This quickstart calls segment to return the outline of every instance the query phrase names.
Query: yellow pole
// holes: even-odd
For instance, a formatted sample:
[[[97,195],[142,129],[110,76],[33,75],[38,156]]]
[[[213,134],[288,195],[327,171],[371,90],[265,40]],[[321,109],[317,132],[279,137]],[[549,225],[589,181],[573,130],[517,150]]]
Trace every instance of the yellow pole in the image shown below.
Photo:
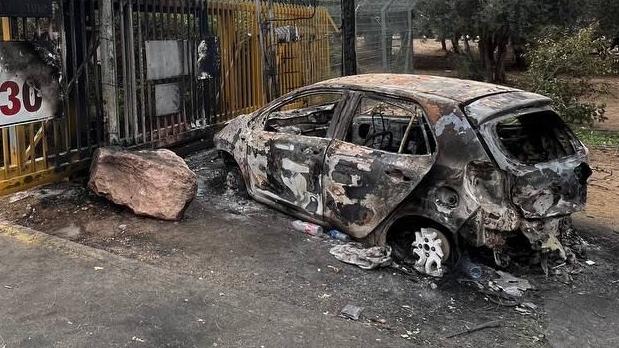
[[[2,32],[2,40],[4,41],[8,41],[11,39],[10,34],[10,22],[8,17],[3,17],[1,18]]]
[[[21,166],[19,160],[17,137],[16,126],[11,126],[8,130],[9,139],[10,147],[10,163],[14,164],[18,164],[21,172]],[[2,33],[2,41],[11,41],[11,30],[10,19],[7,17],[1,17]],[[6,163],[4,164],[7,166],[10,164]],[[4,138],[3,141],[7,141]]]

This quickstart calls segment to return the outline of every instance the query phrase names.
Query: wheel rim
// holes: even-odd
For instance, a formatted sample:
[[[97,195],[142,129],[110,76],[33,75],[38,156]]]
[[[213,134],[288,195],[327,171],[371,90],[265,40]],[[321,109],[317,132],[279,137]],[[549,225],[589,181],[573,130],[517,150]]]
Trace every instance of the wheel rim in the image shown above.
[[[449,257],[451,252],[448,240],[444,234],[437,229],[429,228],[422,228],[415,233],[415,240],[411,246],[415,261],[414,267],[418,271],[425,274],[436,277],[442,277],[444,273],[444,264]]]

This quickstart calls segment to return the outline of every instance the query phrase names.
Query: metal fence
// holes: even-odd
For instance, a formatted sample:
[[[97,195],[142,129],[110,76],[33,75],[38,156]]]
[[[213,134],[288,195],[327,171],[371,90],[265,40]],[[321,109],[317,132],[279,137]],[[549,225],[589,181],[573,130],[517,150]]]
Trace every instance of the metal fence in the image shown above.
[[[356,8],[357,36],[357,50],[359,73],[383,72],[404,73],[411,73],[413,69],[413,11],[416,1],[412,0],[358,0]]]
[[[62,90],[62,106],[56,117],[1,128],[0,143],[2,147],[0,158],[0,193],[13,192],[23,187],[43,181],[57,180],[87,165],[86,161],[94,149],[102,143],[103,132],[100,103],[99,84],[96,68],[96,39],[92,31],[96,21],[93,4],[82,1],[67,1],[54,4],[54,15],[50,18],[2,18],[2,41],[34,41],[42,44],[52,42],[58,43],[58,47],[49,47],[47,53],[59,66]]]
[[[12,192],[33,185],[56,180],[88,166],[93,150],[102,145],[119,145],[127,147],[164,147],[195,139],[211,131],[213,126],[241,114],[253,111],[279,95],[299,87],[339,75],[338,61],[332,56],[338,45],[338,30],[327,10],[321,7],[276,3],[267,1],[140,0],[55,0],[52,18],[2,18],[2,40],[33,41],[45,37],[46,42],[51,44],[50,53],[58,58],[61,106],[54,117],[0,128],[0,194]]]

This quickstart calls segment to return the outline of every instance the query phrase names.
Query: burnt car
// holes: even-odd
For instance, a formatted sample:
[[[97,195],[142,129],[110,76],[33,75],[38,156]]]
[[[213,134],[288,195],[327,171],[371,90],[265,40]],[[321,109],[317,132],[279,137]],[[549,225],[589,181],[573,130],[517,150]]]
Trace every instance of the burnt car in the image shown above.
[[[443,275],[446,263],[455,259],[467,248],[487,249],[500,266],[508,262],[511,241],[525,240],[529,249],[541,253],[555,252],[565,258],[565,250],[559,240],[560,234],[570,223],[570,214],[584,209],[590,169],[586,162],[588,151],[552,108],[550,98],[520,90],[478,82],[438,77],[410,75],[372,74],[333,79],[297,90],[278,99],[256,112],[232,119],[215,138],[215,144],[227,163],[232,165],[252,198],[302,219],[340,230],[371,245],[391,245],[395,258],[413,265],[420,272],[435,276]]]

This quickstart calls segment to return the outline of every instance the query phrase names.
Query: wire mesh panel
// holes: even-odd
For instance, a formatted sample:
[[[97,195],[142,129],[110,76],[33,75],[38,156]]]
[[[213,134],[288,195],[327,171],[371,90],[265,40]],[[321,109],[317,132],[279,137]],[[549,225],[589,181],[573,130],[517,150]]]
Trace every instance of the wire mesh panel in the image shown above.
[[[413,8],[416,1],[410,0],[358,0],[356,10],[357,34],[357,52],[359,72],[364,73],[382,72],[405,73],[412,72],[413,43],[412,39],[413,27]]]

